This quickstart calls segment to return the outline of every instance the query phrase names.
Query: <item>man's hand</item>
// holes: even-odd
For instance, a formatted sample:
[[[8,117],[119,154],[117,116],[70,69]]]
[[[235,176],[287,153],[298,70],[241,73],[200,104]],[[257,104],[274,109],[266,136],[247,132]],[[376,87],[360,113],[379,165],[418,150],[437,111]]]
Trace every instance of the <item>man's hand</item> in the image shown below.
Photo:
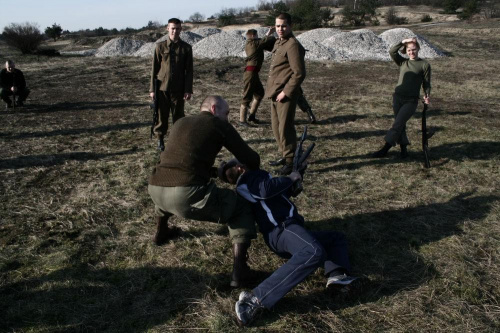
[[[423,100],[425,104],[430,104],[430,96],[426,95],[424,95]]]
[[[266,36],[271,36],[276,30],[277,29],[273,26],[274,27],[270,27],[266,34]]]
[[[300,172],[296,171],[294,171],[287,176],[294,182],[301,180],[302,180],[302,176],[301,176]]]
[[[16,93],[18,89],[16,88],[18,87],[13,86],[12,88],[11,86],[11,91],[15,93]]]
[[[409,38],[402,40],[403,45],[404,44],[409,43],[416,43],[417,41],[416,37],[411,37],[413,38]]]
[[[150,94],[149,94],[152,99],[156,98],[155,97],[155,93],[154,92],[150,92]]]
[[[286,97],[286,93],[285,95],[284,91],[281,91],[276,98],[276,101],[279,102],[283,101]]]
[[[192,96],[192,94],[190,93],[184,93],[184,100],[190,100]]]

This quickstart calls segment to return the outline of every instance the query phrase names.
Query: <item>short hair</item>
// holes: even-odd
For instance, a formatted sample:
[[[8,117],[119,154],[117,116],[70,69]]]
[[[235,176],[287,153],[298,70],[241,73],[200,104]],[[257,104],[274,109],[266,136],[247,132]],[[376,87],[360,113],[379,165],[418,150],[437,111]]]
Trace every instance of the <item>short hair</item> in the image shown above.
[[[402,54],[406,54],[407,52],[407,48],[408,44],[415,44],[417,48],[417,50],[420,50],[420,45],[418,41],[414,42],[409,42],[405,44],[404,45],[402,50],[401,51]]]
[[[168,24],[172,23],[178,25],[176,24],[181,24],[182,22],[177,18],[171,18],[168,20]]]
[[[210,111],[212,105],[215,105],[216,107],[220,105],[224,99],[220,96],[216,95],[209,95],[211,96],[207,96],[203,101],[200,106],[200,111]]]
[[[249,29],[246,33],[246,35],[257,35],[257,30],[253,29]]]
[[[292,25],[292,18],[290,14],[286,13],[280,13],[276,18],[276,19],[285,20],[286,20],[286,21],[288,25]]]

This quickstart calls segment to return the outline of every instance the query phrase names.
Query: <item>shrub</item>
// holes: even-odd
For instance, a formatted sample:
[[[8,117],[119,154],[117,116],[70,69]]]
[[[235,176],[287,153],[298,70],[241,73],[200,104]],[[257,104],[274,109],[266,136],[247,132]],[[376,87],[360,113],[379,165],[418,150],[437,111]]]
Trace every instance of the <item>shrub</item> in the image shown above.
[[[20,50],[24,54],[34,53],[43,40],[43,36],[38,28],[37,24],[33,23],[26,22],[21,24],[13,23],[5,27],[2,35],[4,39],[7,44]]]
[[[398,17],[396,14],[395,8],[394,7],[390,7],[387,12],[385,16],[385,18],[386,22],[390,25],[396,25],[407,24],[408,22],[408,18],[404,17]]]
[[[221,27],[229,25],[232,25],[237,23],[236,16],[236,9],[232,8],[228,9],[224,9],[218,14],[217,15],[217,26]]]
[[[53,27],[48,27],[45,29],[45,33],[48,37],[53,39],[55,41],[58,39],[56,38],[60,38],[62,31],[63,30],[60,25],[59,25],[55,23],[51,26]]]
[[[464,5],[462,13],[458,14],[458,17],[463,20],[471,18],[473,15],[479,13],[480,9],[479,10],[479,5],[477,0],[468,0]]]
[[[205,18],[201,13],[197,12],[196,12],[189,17],[189,21],[194,22],[200,22],[205,20]]]
[[[272,8],[269,12],[266,18],[265,24],[269,26],[274,26],[275,24],[275,19],[280,13],[289,12],[290,10],[290,6],[289,8],[288,4],[283,1],[279,1],[272,4]]]
[[[295,29],[300,30],[309,29],[313,29],[318,28],[322,26],[322,14],[320,6],[318,0],[297,0],[291,4],[290,13],[292,17],[293,24]]]
[[[421,18],[421,22],[431,22],[433,20],[431,16],[428,14],[424,14]]]
[[[365,21],[371,21],[376,14],[375,10],[380,4],[378,0],[358,0],[354,1],[348,1],[342,10],[343,19],[342,21],[347,24],[357,26],[365,25]]]
[[[463,2],[463,0],[445,0],[443,4],[444,12],[448,14],[452,14],[456,13],[456,10],[462,6]]]

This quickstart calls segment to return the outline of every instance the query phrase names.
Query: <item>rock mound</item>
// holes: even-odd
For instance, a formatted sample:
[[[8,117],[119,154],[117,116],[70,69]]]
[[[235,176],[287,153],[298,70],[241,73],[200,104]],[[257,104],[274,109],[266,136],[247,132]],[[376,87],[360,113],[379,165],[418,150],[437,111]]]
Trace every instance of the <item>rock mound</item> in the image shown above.
[[[199,58],[210,58],[212,59],[228,57],[237,57],[242,56],[242,51],[244,55],[245,38],[238,33],[233,31],[234,32],[221,32],[217,34],[214,34],[201,40],[193,46],[193,56]]]
[[[403,28],[396,28],[385,31],[378,36],[386,43],[387,51],[392,46],[397,43],[406,38],[416,37],[420,45],[419,57],[424,58],[435,58],[445,56],[445,54],[440,50],[427,41],[424,37],[416,34],[409,29]]]
[[[384,41],[370,30],[366,29],[360,29],[349,32],[341,32],[323,41],[324,45],[334,50],[344,53],[348,60],[389,60],[390,58],[387,52],[387,47]]]
[[[122,38],[114,38],[106,43],[96,51],[95,56],[98,57],[105,57],[126,56],[130,56],[146,43],[143,41],[134,40]]]

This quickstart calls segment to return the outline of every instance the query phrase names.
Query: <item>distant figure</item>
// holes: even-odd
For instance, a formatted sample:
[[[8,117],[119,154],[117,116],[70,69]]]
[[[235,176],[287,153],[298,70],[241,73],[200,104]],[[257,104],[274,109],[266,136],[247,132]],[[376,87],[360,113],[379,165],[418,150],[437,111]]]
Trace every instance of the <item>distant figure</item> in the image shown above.
[[[392,59],[400,68],[400,72],[398,84],[393,95],[393,109],[395,117],[395,121],[385,136],[385,145],[378,151],[371,155],[377,158],[386,156],[390,148],[399,143],[401,150],[400,154],[401,158],[406,158],[408,155],[407,147],[410,143],[406,133],[406,123],[416,111],[418,104],[420,87],[422,87],[424,92],[424,104],[430,104],[431,80],[431,67],[428,62],[418,57],[420,46],[416,38],[408,38],[392,46],[389,52]],[[409,60],[403,57],[397,52],[402,48],[402,54],[408,54]]]
[[[286,13],[282,13],[276,17],[275,27],[279,38],[276,41],[273,48],[269,76],[267,81],[265,97],[271,99],[271,123],[275,139],[278,144],[279,151],[282,156],[277,160],[269,163],[273,166],[284,166],[279,170],[280,174],[285,175],[289,174],[292,170],[292,164],[297,142],[295,127],[294,122],[297,103],[298,98],[301,94],[300,86],[306,75],[305,63],[304,59],[305,55],[305,49],[295,37],[292,32],[292,20],[290,15]]]
[[[5,68],[0,71],[0,96],[6,104],[6,109],[12,108],[14,106],[23,106],[25,101],[31,91],[26,87],[26,82],[23,74],[21,70],[15,68],[15,63],[11,60],[7,60],[5,64]],[[10,99],[9,96],[13,96],[13,100]],[[17,97],[17,100],[14,98]]]
[[[226,181],[232,184],[236,184],[237,192],[252,204],[259,230],[263,235],[264,240],[270,249],[279,256],[288,260],[269,277],[251,291],[240,292],[239,299],[234,306],[238,320],[241,325],[247,325],[251,323],[260,309],[270,309],[293,288],[320,267],[324,268],[327,288],[349,288],[357,278],[350,276],[350,266],[347,247],[347,241],[343,233],[332,231],[309,231],[304,228],[304,218],[298,213],[297,208],[290,199],[294,183],[302,179],[300,171],[294,171],[289,176],[273,177],[265,170],[249,170],[243,165],[233,161],[228,163],[224,173]]]
[[[219,96],[209,96],[202,102],[199,114],[181,118],[173,125],[164,151],[160,155],[160,162],[154,169],[149,181],[148,191],[155,205],[157,229],[154,241],[159,246],[176,235],[176,230],[168,227],[168,218],[174,215],[193,220],[223,223],[228,225],[229,235],[233,244],[234,264],[230,286],[240,287],[243,282],[251,277],[252,272],[247,265],[247,253],[251,240],[257,236],[254,218],[250,204],[230,189],[217,187],[211,177],[217,177],[217,169],[213,167],[216,157],[224,147],[252,169],[258,169],[260,164],[260,156],[248,146],[228,120],[229,107],[226,101]]]
[[[258,32],[254,29],[248,30],[246,34],[247,40],[245,47],[245,51],[247,56],[245,70],[243,78],[244,84],[244,89],[242,103],[240,109],[240,118],[239,125],[248,127],[247,119],[247,114],[251,102],[250,113],[248,117],[248,121],[259,124],[259,120],[256,117],[257,110],[265,93],[264,89],[258,74],[262,66],[264,58],[264,50],[271,51],[276,39],[272,35],[276,29],[273,27],[269,29],[264,38],[258,40]]]
[[[158,150],[163,151],[165,147],[164,142],[164,136],[167,134],[169,113],[172,112],[172,122],[174,123],[179,119],[184,117],[184,101],[191,98],[193,91],[193,60],[192,47],[187,43],[183,41],[179,38],[182,28],[180,19],[172,18],[168,22],[168,39],[156,45],[152,66],[150,90],[150,94],[151,98],[157,98],[159,109],[159,117],[158,122],[153,130],[158,139]],[[155,80],[159,81],[158,96],[155,96]]]

